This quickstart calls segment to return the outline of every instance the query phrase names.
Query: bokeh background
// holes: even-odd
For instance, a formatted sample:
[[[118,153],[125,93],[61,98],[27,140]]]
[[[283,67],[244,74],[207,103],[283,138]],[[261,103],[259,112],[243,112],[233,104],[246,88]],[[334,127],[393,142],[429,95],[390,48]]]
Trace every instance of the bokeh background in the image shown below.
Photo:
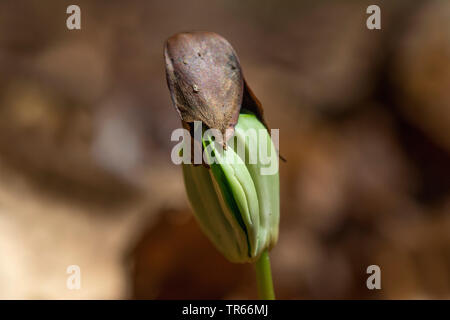
[[[181,125],[169,97],[164,71],[163,42],[175,32],[195,30],[215,31],[228,39],[238,53],[248,83],[263,104],[270,127],[280,128],[280,152],[289,161],[281,164],[281,223],[279,243],[271,253],[276,291],[280,299],[450,298],[450,2],[445,0],[427,1],[299,1],[252,0],[192,1],[0,1],[0,298],[47,299],[109,298],[170,299],[256,298],[252,265],[231,265],[215,251],[193,220],[185,195],[180,168],[170,162],[170,133]],[[81,6],[81,31],[69,31],[66,27],[66,7],[72,3]],[[371,3],[380,5],[382,30],[366,30],[366,9]],[[366,289],[366,267],[373,264],[381,266],[382,290]],[[67,290],[66,267],[77,264],[81,269],[81,290]]]

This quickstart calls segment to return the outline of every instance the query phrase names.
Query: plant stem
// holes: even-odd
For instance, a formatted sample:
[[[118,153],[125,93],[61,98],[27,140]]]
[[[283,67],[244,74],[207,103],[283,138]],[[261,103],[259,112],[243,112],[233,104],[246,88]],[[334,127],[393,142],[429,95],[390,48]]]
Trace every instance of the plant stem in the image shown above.
[[[265,250],[255,264],[256,275],[258,288],[258,295],[261,300],[275,300],[275,296],[273,286],[271,270],[269,255],[267,250]]]

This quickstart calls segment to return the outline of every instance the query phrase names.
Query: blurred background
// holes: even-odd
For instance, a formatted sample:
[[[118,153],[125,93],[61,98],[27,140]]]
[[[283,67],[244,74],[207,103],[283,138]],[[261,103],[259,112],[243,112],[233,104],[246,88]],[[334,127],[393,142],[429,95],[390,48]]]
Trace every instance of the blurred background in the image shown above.
[[[185,194],[180,168],[170,161],[171,131],[181,126],[166,85],[163,56],[164,39],[177,32],[194,30],[215,31],[228,39],[238,53],[246,79],[264,107],[269,126],[280,129],[280,152],[288,161],[281,164],[281,222],[279,243],[271,253],[277,298],[290,299],[450,298],[450,2],[445,0],[427,1],[297,1],[254,0],[188,1],[0,1],[0,299],[107,299],[111,298],[144,299],[256,299],[255,279],[251,265],[231,265],[215,251],[194,221]],[[73,3],[81,7],[81,30],[66,29],[66,7]],[[366,29],[366,8],[373,3],[381,7],[381,30]],[[382,290],[368,290],[366,268],[373,264],[380,265]],[[67,290],[67,266],[78,265],[81,269],[81,290]]]

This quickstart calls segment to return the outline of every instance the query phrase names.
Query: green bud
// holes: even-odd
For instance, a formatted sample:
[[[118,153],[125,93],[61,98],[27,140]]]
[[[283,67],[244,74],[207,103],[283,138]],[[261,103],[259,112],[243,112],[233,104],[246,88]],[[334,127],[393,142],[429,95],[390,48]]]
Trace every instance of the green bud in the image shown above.
[[[196,218],[202,230],[222,254],[232,262],[255,262],[265,249],[270,249],[277,243],[279,222],[279,189],[278,156],[269,134],[266,128],[254,114],[241,113],[237,122],[232,143],[225,149],[217,148],[218,144],[208,137],[203,137],[203,145],[211,150],[211,154],[219,163],[211,163],[209,168],[187,164],[183,164],[183,175],[188,196]],[[269,174],[262,174],[262,170],[274,164],[264,164],[261,155],[263,149],[271,161],[275,161],[275,173]],[[254,130],[257,134],[247,134],[249,129]],[[252,159],[256,161],[250,161],[256,150],[257,156]],[[244,152],[238,147],[244,145]]]

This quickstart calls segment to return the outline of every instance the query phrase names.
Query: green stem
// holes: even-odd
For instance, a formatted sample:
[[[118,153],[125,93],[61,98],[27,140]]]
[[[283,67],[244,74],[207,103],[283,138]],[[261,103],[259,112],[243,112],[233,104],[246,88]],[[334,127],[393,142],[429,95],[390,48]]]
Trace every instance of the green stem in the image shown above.
[[[269,255],[266,249],[261,255],[259,259],[256,261],[255,266],[258,289],[259,298],[262,300],[275,300],[275,296],[274,292],[272,279],[270,262]]]

